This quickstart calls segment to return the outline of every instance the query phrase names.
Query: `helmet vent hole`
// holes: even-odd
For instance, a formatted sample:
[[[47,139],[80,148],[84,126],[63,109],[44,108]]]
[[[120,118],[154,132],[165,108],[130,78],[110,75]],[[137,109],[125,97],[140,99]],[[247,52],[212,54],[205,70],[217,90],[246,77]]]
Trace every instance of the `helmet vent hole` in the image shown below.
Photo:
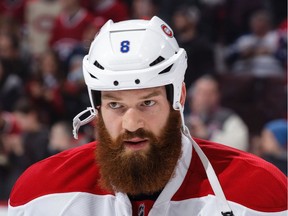
[[[95,61],[94,64],[96,67],[102,70],[104,70],[104,67],[101,65],[100,65],[98,61]]]
[[[90,76],[95,79],[99,79],[93,75],[94,74],[89,73]]]
[[[165,69],[158,73],[158,74],[162,74],[166,73],[170,71],[173,65],[174,64],[171,65]]]
[[[153,66],[163,61],[164,60],[166,60],[161,56],[158,57],[158,58],[151,63],[150,64],[149,66]]]
[[[113,83],[116,87],[117,85],[118,87],[119,83],[118,81],[114,81]]]
[[[136,84],[140,84],[140,80],[138,79],[136,79],[135,82]]]

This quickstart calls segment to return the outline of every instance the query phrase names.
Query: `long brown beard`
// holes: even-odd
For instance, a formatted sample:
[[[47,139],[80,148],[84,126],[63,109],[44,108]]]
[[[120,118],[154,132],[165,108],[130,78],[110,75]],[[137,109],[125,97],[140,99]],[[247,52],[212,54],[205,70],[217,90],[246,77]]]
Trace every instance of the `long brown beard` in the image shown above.
[[[130,195],[149,194],[162,190],[172,176],[177,162],[181,154],[181,120],[179,111],[171,110],[166,125],[162,130],[160,136],[156,137],[153,133],[140,129],[134,132],[127,131],[116,139],[116,141],[113,141],[105,126],[101,113],[99,115],[97,125],[97,135],[99,142],[96,149],[96,159],[100,168],[100,174],[101,176],[99,182],[104,189],[126,193]],[[150,143],[150,148],[148,152],[135,152],[131,154],[124,153],[123,139],[135,137],[148,138]]]

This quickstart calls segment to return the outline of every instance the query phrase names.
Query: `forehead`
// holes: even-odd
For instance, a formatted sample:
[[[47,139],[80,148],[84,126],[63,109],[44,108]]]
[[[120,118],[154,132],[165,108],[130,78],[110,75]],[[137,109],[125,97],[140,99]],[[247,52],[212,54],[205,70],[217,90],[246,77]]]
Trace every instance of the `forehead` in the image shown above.
[[[162,87],[149,88],[143,89],[127,90],[111,91],[102,91],[101,94],[101,98],[105,100],[106,99],[114,98],[117,99],[124,99],[129,98],[127,99],[136,98],[147,98],[157,96],[165,96],[166,98],[166,91],[164,86],[160,86]]]

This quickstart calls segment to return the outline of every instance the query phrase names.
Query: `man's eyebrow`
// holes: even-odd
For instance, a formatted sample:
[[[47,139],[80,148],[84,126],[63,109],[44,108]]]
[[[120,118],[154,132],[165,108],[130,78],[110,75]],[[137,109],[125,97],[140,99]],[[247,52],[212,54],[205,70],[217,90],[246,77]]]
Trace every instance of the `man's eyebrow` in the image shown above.
[[[142,97],[141,99],[149,99],[149,98],[161,95],[161,92],[159,90],[155,90],[149,94]]]
[[[111,93],[107,92],[103,94],[102,94],[101,98],[104,99],[109,100],[113,100],[120,101],[121,99],[122,98],[115,96],[117,95],[115,95]],[[158,90],[154,90],[154,91],[148,94],[149,95],[144,95],[144,96],[140,98],[142,99],[149,99],[149,98],[161,95],[161,92]]]
[[[113,100],[120,100],[122,99],[118,97],[108,93],[106,93],[101,96],[102,99]]]

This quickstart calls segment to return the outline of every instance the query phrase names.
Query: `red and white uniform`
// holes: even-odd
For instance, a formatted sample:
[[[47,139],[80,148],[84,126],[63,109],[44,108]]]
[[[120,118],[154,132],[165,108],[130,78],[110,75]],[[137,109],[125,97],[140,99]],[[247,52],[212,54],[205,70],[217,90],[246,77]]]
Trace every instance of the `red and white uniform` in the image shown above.
[[[127,195],[122,193],[110,193],[98,187],[97,182],[99,178],[99,171],[93,155],[97,144],[92,143],[70,150],[61,153],[44,160],[32,166],[23,174],[15,185],[9,203],[9,216],[22,216],[26,215],[33,216],[71,216],[75,215],[88,216],[194,216],[204,216],[221,215],[220,201],[214,194],[200,159],[188,138],[183,135],[182,142],[182,154],[175,169],[175,175],[167,184],[164,189],[156,200],[144,200],[131,203]],[[235,216],[287,216],[287,178],[274,166],[250,154],[211,142],[195,139],[212,164],[220,182],[229,204]]]
[[[22,24],[24,20],[24,13],[26,5],[27,0],[1,0],[0,3],[0,15],[3,16],[8,16],[14,18]]]
[[[59,52],[60,56],[63,60],[64,59],[69,55],[71,51],[78,43],[82,41],[83,37],[83,33],[87,27],[88,26],[92,24],[94,20],[94,17],[86,10],[82,8],[72,17],[70,17],[65,13],[61,13],[56,19],[51,33],[50,44],[53,48]]]

